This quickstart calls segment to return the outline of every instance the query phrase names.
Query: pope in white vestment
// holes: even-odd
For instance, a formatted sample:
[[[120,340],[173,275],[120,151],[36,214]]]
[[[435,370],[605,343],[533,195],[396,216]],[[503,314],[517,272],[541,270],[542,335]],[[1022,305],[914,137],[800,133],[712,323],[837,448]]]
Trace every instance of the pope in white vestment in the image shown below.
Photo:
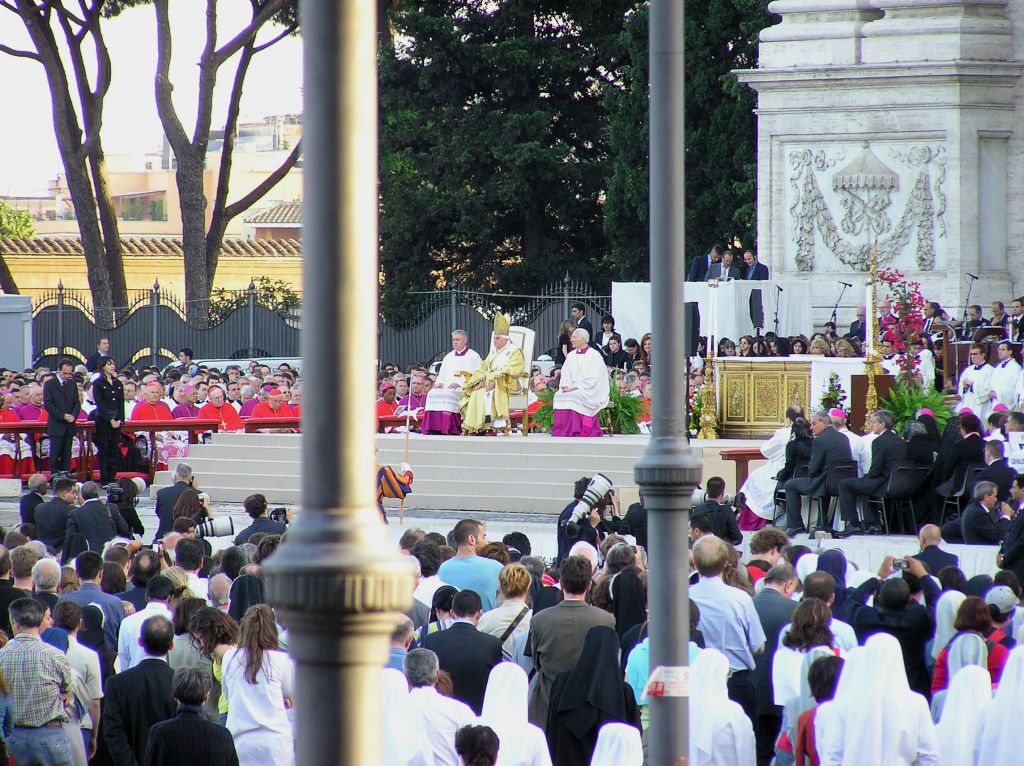
[[[961,400],[956,409],[958,414],[967,408],[976,415],[985,423],[991,411],[991,402],[989,398],[991,387],[991,379],[993,368],[985,362],[985,352],[972,349],[971,354],[972,365],[968,366],[962,373],[959,380],[957,390]]]
[[[750,511],[759,517],[770,521],[774,518],[775,512],[774,496],[778,483],[775,478],[785,465],[785,452],[787,443],[792,439],[792,425],[787,425],[776,430],[771,438],[760,447],[761,454],[770,462],[751,471],[740,490],[746,497],[746,504]]]
[[[461,435],[462,419],[460,412],[460,403],[465,380],[481,365],[481,359],[478,353],[468,347],[468,335],[462,330],[457,330],[452,333],[452,350],[444,357],[433,388],[427,395],[421,429],[423,434]]]
[[[999,361],[992,370],[990,378],[990,386],[989,399],[992,406],[998,403],[1002,403],[1009,409],[1014,409],[1017,403],[1017,390],[1021,375],[1021,366],[1013,357],[1012,347],[1007,342],[1000,342],[998,349]]]
[[[554,393],[552,436],[601,436],[600,413],[609,403],[609,379],[603,356],[589,344],[589,335],[586,330],[577,328],[572,334],[571,341],[573,348],[562,365],[558,390]]]

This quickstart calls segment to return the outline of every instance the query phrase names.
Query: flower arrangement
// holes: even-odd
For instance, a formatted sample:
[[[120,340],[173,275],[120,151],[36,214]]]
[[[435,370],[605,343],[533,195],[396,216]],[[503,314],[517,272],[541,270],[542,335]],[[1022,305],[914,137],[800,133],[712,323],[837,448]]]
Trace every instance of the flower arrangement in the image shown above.
[[[640,432],[637,422],[641,415],[644,405],[641,399],[620,393],[613,379],[610,383],[608,407],[600,413],[602,426],[613,433],[636,434]],[[538,430],[550,431],[553,423],[553,401],[555,389],[549,388],[537,395],[541,403],[531,420],[539,426]]]
[[[892,341],[894,350],[898,355],[900,371],[897,377],[900,382],[908,383],[917,379],[918,357],[909,351],[912,340],[923,332],[925,319],[924,312],[926,301],[920,290],[920,282],[908,281],[902,272],[894,268],[886,268],[878,274],[879,281],[888,287],[888,297],[895,315],[883,318],[881,329],[885,337]]]
[[[848,397],[842,386],[838,373],[832,372],[824,389],[821,396],[821,408],[825,410],[836,408],[845,409],[844,404]]]
[[[701,417],[703,413],[703,405],[702,394],[704,386],[702,385],[693,389],[690,393],[688,399],[688,409],[689,415],[687,427],[689,438],[697,438],[701,427]]]

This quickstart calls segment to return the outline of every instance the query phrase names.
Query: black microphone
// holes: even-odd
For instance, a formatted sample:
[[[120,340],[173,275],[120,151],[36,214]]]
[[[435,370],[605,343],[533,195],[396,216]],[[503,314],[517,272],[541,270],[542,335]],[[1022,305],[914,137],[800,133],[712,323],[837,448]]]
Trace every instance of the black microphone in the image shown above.
[[[977,280],[979,277],[973,274],[969,273],[965,273],[966,275],[967,276],[975,280]]]
[[[781,293],[784,292],[783,288],[780,286],[776,285],[776,287],[777,291]]]
[[[839,281],[840,284],[843,285],[848,288],[852,288],[853,286],[852,284],[844,282],[845,281]]]

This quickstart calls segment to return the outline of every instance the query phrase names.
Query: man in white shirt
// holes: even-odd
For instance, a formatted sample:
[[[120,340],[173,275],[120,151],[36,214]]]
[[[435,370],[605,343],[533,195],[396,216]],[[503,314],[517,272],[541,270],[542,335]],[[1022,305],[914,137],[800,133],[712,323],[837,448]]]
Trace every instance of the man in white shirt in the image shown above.
[[[962,400],[955,410],[959,413],[968,409],[980,418],[982,423],[986,422],[991,410],[991,403],[989,396],[991,389],[991,379],[993,368],[986,362],[987,354],[985,347],[979,344],[971,345],[970,356],[971,364],[963,371],[958,382],[957,392]]]
[[[999,343],[997,351],[999,360],[992,370],[990,378],[990,390],[988,395],[991,406],[1001,403],[1012,410],[1017,403],[1017,390],[1021,375],[1021,365],[1014,359],[1012,347],[1008,341],[1003,341]]]
[[[704,636],[706,647],[719,650],[728,658],[731,671],[728,686],[730,699],[741,705],[754,726],[757,722],[757,703],[753,675],[755,664],[754,655],[764,652],[766,637],[751,597],[745,592],[727,585],[722,581],[722,574],[729,560],[730,547],[718,537],[709,535],[699,539],[693,546],[693,559],[701,580],[689,588],[690,597],[700,608],[699,628]]]
[[[124,618],[120,626],[118,636],[118,652],[116,666],[117,672],[122,672],[136,666],[146,658],[145,652],[139,644],[143,623],[149,618],[157,615],[172,619],[172,612],[168,603],[174,591],[174,586],[170,579],[161,575],[157,575],[149,580],[146,587],[146,608]]]
[[[432,540],[422,540],[414,544],[410,553],[419,562],[420,570],[420,579],[413,595],[415,600],[431,608],[434,593],[445,584],[437,573],[442,561],[440,549]]]
[[[434,687],[440,669],[436,653],[426,649],[416,649],[407,653],[403,661],[403,669],[410,686],[409,702],[412,714],[418,717],[421,727],[434,753],[434,765],[439,766],[462,766],[462,762],[454,747],[455,733],[464,726],[474,723],[476,718],[471,708],[460,701],[439,694]]]
[[[204,599],[209,604],[209,580],[198,575],[203,566],[204,554],[204,548],[201,541],[193,538],[184,537],[178,541],[175,550],[175,564],[185,570],[189,580],[189,587],[196,597]]]

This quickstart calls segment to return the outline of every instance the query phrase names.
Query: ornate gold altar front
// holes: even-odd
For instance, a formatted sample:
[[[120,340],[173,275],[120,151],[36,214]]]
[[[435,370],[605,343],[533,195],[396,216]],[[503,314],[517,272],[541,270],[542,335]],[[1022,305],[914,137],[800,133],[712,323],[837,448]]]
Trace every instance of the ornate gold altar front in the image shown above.
[[[720,438],[741,438],[766,437],[785,424],[786,408],[794,404],[807,408],[810,398],[811,365],[809,361],[748,362],[735,358],[730,358],[723,364],[719,358],[718,418]]]

